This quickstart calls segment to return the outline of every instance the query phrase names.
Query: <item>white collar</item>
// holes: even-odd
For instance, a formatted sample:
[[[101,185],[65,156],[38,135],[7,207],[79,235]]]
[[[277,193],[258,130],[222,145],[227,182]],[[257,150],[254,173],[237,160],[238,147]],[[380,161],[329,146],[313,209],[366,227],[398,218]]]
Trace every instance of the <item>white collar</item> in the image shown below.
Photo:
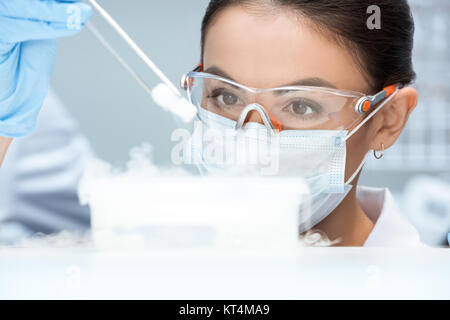
[[[425,246],[420,241],[419,234],[415,229],[401,214],[399,209],[396,204],[390,191],[386,189],[363,187],[358,187],[357,192],[357,198],[362,208],[370,220],[374,223],[374,227],[364,245],[366,247],[421,247]]]

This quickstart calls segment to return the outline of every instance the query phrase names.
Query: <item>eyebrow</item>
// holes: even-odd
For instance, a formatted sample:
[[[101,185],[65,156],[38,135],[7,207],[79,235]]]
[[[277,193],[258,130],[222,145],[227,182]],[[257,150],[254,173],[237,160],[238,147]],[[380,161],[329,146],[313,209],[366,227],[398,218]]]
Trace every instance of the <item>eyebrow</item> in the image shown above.
[[[280,87],[301,86],[321,87],[337,89],[338,88],[331,83],[330,82],[318,77],[310,77],[312,78],[307,78],[299,80],[289,84],[280,86]],[[232,81],[237,82],[232,78],[224,71],[218,67],[216,66],[210,66],[205,72],[205,73],[209,73],[217,76],[225,78]]]
[[[321,87],[337,89],[332,83],[321,78],[315,77],[311,77],[313,78],[306,78],[284,86],[288,87],[291,86],[304,86]]]
[[[204,72],[207,73],[212,74],[218,76],[232,81],[237,83],[237,81],[232,78],[225,72],[219,68],[215,66],[213,66],[209,68]],[[238,90],[244,90],[243,88],[236,86],[232,84],[227,84]]]
[[[232,81],[237,82],[232,78],[224,71],[216,66],[211,66],[213,67],[209,67],[205,72],[206,73],[212,74],[220,77],[225,78]]]

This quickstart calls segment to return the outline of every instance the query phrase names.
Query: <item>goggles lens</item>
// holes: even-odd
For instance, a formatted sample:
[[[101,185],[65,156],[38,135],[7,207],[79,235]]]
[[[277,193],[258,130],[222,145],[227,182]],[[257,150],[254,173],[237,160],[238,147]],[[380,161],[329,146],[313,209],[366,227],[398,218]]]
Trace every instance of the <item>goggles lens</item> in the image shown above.
[[[335,130],[350,129],[362,116],[355,111],[355,105],[362,95],[346,93],[324,88],[302,87],[287,87],[263,90],[252,89],[222,78],[207,74],[194,72],[189,75],[187,92],[191,101],[195,106],[231,120],[237,121],[244,108],[250,104],[257,103],[264,107],[271,115],[279,120],[285,130]]]

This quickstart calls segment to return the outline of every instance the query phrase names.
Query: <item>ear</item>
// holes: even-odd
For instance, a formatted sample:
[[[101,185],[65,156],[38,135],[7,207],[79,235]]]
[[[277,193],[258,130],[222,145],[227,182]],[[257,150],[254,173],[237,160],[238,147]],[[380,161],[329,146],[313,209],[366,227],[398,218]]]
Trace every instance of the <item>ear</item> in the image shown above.
[[[380,150],[384,147],[386,149],[390,148],[398,138],[406,124],[410,114],[416,106],[418,101],[418,95],[416,90],[410,87],[406,87],[399,90],[390,103],[384,106],[382,110],[374,117],[376,124],[375,136],[372,140],[370,147],[374,150]]]

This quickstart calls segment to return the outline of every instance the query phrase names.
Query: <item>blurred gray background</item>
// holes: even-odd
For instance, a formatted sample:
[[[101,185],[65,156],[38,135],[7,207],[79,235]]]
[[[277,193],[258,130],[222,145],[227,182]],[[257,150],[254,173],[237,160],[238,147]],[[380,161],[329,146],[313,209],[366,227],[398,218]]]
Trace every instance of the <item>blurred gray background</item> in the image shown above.
[[[84,30],[81,34],[73,38],[61,40],[57,64],[53,78],[52,85],[71,113],[79,122],[81,130],[90,140],[99,156],[115,164],[127,161],[130,148],[145,142],[151,142],[155,149],[154,158],[158,164],[169,164],[171,146],[170,135],[175,126],[179,126],[169,114],[162,111],[105,49],[88,30]],[[177,0],[163,1],[133,0],[100,0],[99,4],[103,6],[174,83],[178,84],[180,76],[198,64],[200,55],[200,23],[208,2],[204,0],[186,1]],[[95,11],[92,22],[130,64],[136,68],[150,86],[156,85],[158,80]]]
[[[422,193],[420,188],[425,187],[420,177],[432,177],[446,184],[449,180],[450,145],[450,0],[410,0],[416,22],[416,41],[414,55],[414,62],[418,77],[416,85],[420,95],[420,102],[399,142],[380,161],[370,160],[362,178],[362,184],[391,188],[407,215],[418,216],[418,220],[432,218],[435,224],[450,224],[450,193],[442,193],[440,200],[425,198],[419,204],[409,201]],[[169,138],[173,129],[180,126],[171,116],[160,109],[89,32],[86,30],[74,38],[62,40],[52,85],[71,113],[78,121],[82,132],[87,136],[100,157],[116,165],[124,163],[128,159],[129,148],[149,141],[154,146],[154,159],[157,164],[170,165],[170,151],[173,145]],[[176,85],[181,74],[190,70],[198,63],[200,52],[200,25],[208,0],[183,1],[179,0],[156,1],[140,0],[101,0],[99,1]],[[134,67],[138,69],[150,85],[156,85],[157,79],[124,44],[104,21],[95,13],[92,21]],[[423,217],[418,213],[409,213],[420,206]],[[431,228],[428,232],[437,232]]]

